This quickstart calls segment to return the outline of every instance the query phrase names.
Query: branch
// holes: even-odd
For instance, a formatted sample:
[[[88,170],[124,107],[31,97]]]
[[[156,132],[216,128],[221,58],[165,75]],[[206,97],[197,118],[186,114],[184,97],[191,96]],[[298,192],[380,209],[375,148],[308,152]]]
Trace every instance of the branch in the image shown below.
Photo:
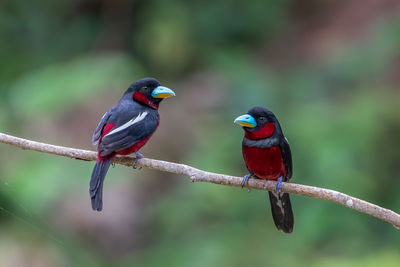
[[[372,216],[387,222],[400,229],[400,215],[392,211],[337,191],[316,187],[290,183],[282,183],[282,191],[288,193],[323,199],[334,202]],[[231,176],[203,171],[187,165],[174,163],[158,160],[143,158],[138,161],[137,166],[145,167],[151,169],[188,176],[192,182],[206,182],[223,185],[240,187],[242,178],[240,177]],[[97,152],[58,146],[32,141],[0,133],[0,142],[21,148],[25,150],[32,150],[40,152],[82,160],[93,161],[97,160]],[[246,185],[247,188],[273,191],[277,182],[258,179],[250,179]],[[117,156],[113,162],[117,164],[128,166],[132,166],[134,157],[126,156]]]

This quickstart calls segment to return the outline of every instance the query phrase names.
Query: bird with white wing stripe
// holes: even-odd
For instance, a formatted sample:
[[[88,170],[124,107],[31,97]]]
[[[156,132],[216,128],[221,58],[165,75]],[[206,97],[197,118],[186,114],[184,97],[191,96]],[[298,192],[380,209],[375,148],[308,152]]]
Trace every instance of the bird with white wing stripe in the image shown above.
[[[98,154],[98,158],[92,173],[89,191],[93,210],[101,211],[103,207],[102,194],[103,196],[103,185],[106,174],[114,157],[118,155],[136,154],[136,158],[132,165],[134,169],[138,159],[144,157],[138,151],[148,141],[159,125],[159,119],[158,108],[160,103],[163,99],[176,95],[171,89],[161,86],[159,82],[153,78],[145,78],[137,81],[130,86],[117,104],[105,113],[95,131],[92,138],[93,145],[97,145]]]

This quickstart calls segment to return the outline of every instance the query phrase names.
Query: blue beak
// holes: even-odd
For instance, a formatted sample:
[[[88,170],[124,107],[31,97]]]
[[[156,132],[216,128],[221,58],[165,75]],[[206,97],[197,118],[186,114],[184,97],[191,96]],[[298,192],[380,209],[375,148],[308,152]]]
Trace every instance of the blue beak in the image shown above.
[[[153,90],[151,95],[152,95],[153,98],[167,98],[175,95],[174,91],[166,87],[162,86],[158,86]]]
[[[246,114],[238,117],[234,120],[234,123],[242,126],[245,127],[253,128],[257,126],[257,123],[253,116],[249,115],[250,114]]]

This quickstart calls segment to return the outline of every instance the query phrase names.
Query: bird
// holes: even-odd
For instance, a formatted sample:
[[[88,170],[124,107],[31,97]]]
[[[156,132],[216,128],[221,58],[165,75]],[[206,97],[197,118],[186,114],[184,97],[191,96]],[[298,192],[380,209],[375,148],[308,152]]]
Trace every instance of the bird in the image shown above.
[[[160,102],[164,99],[175,95],[174,91],[161,85],[155,78],[143,78],[131,84],[119,101],[119,102],[104,114],[93,134],[92,139],[93,146],[97,146],[97,160],[92,172],[89,190],[91,201],[92,209],[96,211],[102,211],[103,207],[103,185],[105,177],[115,155],[126,155],[135,153],[136,157],[132,165],[135,170],[137,161],[144,156],[138,152],[140,148],[144,146],[159,126],[159,115],[158,110]]]
[[[279,122],[273,112],[263,107],[256,106],[250,109],[247,113],[236,118],[233,122],[243,127],[245,133],[242,143],[242,152],[246,166],[250,173],[242,178],[242,188],[252,176],[262,179],[277,181],[276,187],[274,191],[269,191],[269,196],[272,214],[274,222],[278,230],[282,230],[285,233],[292,233],[294,224],[294,218],[289,195],[290,194],[281,192],[281,185],[282,181],[286,182],[292,177],[293,169],[291,150],[287,139],[284,135]]]

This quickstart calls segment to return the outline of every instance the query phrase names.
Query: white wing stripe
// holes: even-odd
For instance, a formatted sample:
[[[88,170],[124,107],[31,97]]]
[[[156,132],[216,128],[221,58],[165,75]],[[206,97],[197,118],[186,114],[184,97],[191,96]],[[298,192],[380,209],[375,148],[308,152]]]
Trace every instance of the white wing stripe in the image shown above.
[[[126,123],[119,127],[109,132],[105,137],[113,134],[123,130],[141,121],[147,116],[148,112],[143,112],[133,119],[132,119]]]

